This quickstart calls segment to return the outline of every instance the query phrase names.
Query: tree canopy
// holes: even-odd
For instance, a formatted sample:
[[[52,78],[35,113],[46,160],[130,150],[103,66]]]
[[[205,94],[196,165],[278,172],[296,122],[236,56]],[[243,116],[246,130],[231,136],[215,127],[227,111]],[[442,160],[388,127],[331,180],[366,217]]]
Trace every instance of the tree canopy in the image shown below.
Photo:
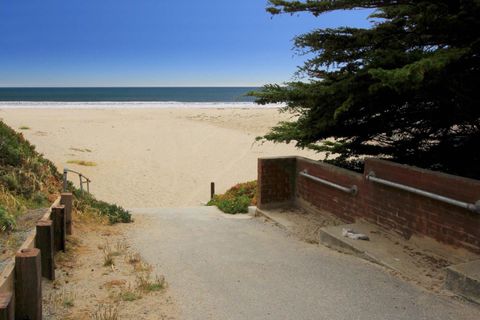
[[[259,104],[286,103],[282,110],[297,115],[296,120],[281,122],[262,138],[276,142],[294,142],[299,148],[308,148],[332,154],[331,161],[349,167],[357,167],[364,156],[377,156],[399,162],[476,178],[480,178],[480,88],[479,84],[480,50],[480,0],[441,1],[402,1],[322,0],[292,1],[270,0],[267,9],[273,15],[289,13],[307,12],[319,17],[324,13],[336,10],[353,10],[363,8],[375,8],[370,28],[343,27],[330,29],[318,29],[294,38],[294,46],[308,58],[298,71],[308,80],[266,85],[259,91],[251,93]]]

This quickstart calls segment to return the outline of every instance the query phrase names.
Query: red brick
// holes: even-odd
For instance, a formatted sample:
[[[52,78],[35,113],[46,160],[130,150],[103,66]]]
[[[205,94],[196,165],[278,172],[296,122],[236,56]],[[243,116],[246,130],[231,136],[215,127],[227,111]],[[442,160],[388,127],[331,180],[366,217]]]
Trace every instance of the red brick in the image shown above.
[[[480,216],[463,209],[415,194],[367,181],[364,176],[370,171],[374,171],[378,177],[425,190],[463,201],[474,202],[480,199],[480,181],[458,177],[375,159],[366,159],[364,175],[322,163],[302,158],[279,158],[277,159],[259,159],[259,192],[258,199],[259,205],[293,200],[293,196],[304,200],[321,210],[327,211],[350,223],[357,218],[364,218],[405,236],[409,236],[413,233],[429,236],[443,242],[461,246],[471,251],[480,252]],[[356,197],[297,175],[303,169],[308,169],[309,173],[344,186],[356,185],[359,189]]]

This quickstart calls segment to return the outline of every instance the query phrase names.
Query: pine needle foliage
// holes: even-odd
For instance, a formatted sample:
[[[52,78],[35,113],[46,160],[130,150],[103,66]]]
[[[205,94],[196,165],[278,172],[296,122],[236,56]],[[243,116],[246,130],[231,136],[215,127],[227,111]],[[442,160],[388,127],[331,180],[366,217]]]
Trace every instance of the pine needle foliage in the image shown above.
[[[308,81],[295,81],[280,85],[276,84],[266,85],[262,90],[251,93],[259,104],[285,103],[283,110],[298,116],[297,120],[280,123],[262,138],[276,142],[294,142],[299,148],[308,148],[331,155],[331,161],[343,166],[360,169],[364,156],[375,156],[399,162],[480,179],[480,93],[478,81],[480,74],[480,2],[476,0],[444,1],[365,1],[359,0],[319,1],[292,1],[270,0],[267,11],[274,15],[306,12],[322,18],[322,14],[336,10],[375,9],[370,18],[372,24],[370,28],[358,28],[346,27],[319,29],[297,36],[294,41],[295,47],[308,58],[298,71]]]

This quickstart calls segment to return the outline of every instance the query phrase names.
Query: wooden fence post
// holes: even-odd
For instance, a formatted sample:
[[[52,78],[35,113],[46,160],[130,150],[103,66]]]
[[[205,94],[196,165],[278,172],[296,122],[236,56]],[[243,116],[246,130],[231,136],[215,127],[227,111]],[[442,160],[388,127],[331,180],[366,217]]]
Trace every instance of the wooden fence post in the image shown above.
[[[61,196],[61,201],[60,203],[65,206],[66,226],[66,233],[67,235],[71,235],[73,230],[72,211],[72,207],[73,197],[72,193],[62,193]]]
[[[65,207],[62,205],[60,205],[52,208],[51,217],[53,223],[54,239],[54,245],[55,251],[61,251],[59,250],[65,251],[66,239],[66,230]]]
[[[40,250],[36,248],[24,249],[17,253],[15,257],[15,315],[16,319],[42,320],[42,290],[41,283],[42,279],[41,274],[41,255]]]
[[[36,229],[35,247],[41,250],[41,262],[42,276],[50,280],[55,280],[54,251],[54,236],[52,220],[41,220],[37,222]]]
[[[211,182],[210,187],[210,199],[213,199],[215,194],[215,183],[213,182]]]
[[[14,320],[14,297],[12,293],[0,293],[0,320]]]

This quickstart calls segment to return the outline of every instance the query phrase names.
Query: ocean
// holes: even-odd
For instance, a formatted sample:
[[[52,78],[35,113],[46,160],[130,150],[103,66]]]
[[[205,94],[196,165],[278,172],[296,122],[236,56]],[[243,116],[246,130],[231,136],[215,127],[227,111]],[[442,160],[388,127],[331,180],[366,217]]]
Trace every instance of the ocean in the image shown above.
[[[129,108],[165,108],[174,107],[227,108],[232,107],[255,108],[260,106],[254,103],[254,98],[246,96],[249,91],[258,90],[260,87],[122,87],[60,88],[0,88],[0,108]],[[278,107],[277,105],[263,107]]]
[[[53,102],[128,102],[132,101],[145,102],[253,102],[254,98],[245,96],[250,91],[260,89],[257,87],[112,87],[110,88],[100,87],[94,88],[0,88],[0,101],[32,101]]]

